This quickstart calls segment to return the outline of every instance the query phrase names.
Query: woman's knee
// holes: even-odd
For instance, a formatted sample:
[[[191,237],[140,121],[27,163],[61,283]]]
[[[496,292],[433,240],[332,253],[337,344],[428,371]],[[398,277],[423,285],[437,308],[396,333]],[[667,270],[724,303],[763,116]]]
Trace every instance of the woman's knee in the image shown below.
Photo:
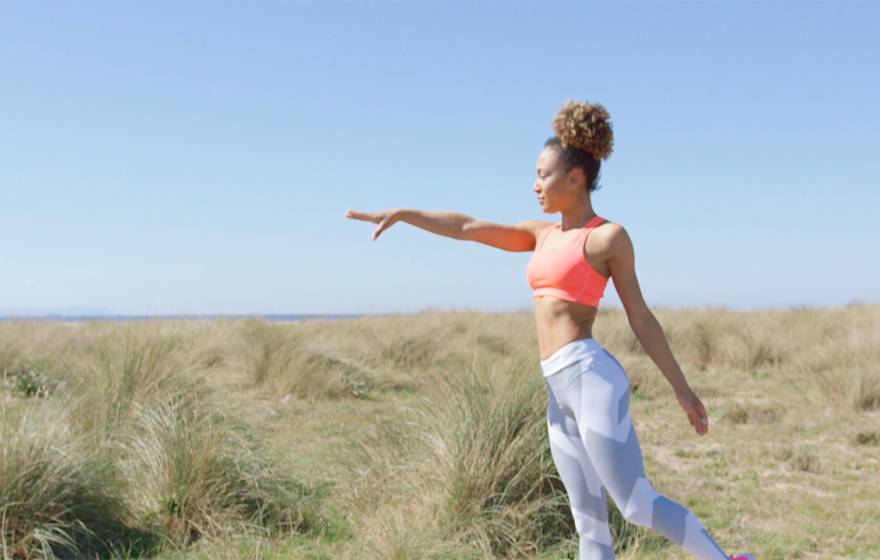
[[[636,481],[628,495],[623,496],[619,495],[612,497],[623,517],[630,523],[642,526],[649,527],[653,527],[654,502],[661,496],[646,478],[640,476]]]
[[[608,524],[607,509],[604,514],[593,515],[598,512],[585,512],[572,508],[576,530],[580,538],[589,540],[603,545],[612,545],[610,529]]]

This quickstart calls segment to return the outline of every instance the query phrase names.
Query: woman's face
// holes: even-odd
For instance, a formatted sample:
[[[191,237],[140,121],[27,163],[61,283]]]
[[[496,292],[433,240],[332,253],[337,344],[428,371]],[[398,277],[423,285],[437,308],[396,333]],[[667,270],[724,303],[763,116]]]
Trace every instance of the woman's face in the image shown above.
[[[533,189],[537,196],[539,204],[545,213],[557,212],[573,203],[577,190],[577,178],[574,169],[566,173],[563,168],[557,156],[558,152],[555,148],[549,146],[542,149],[539,155],[536,166],[536,179]]]

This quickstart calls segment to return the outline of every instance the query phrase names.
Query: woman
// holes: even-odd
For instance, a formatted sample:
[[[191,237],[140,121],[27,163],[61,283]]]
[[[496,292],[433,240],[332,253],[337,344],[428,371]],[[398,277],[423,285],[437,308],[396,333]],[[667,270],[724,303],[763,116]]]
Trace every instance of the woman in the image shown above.
[[[612,153],[613,135],[609,116],[603,105],[567,101],[552,122],[556,135],[547,140],[537,160],[537,177],[533,189],[544,213],[562,213],[561,222],[531,220],[504,226],[456,213],[395,209],[372,213],[349,211],[346,217],[379,223],[372,240],[399,220],[454,239],[476,241],[508,251],[534,251],[527,269],[527,279],[532,289],[541,367],[548,391],[547,421],[552,458],[565,486],[579,537],[579,559],[605,560],[614,558],[606,501],[608,493],[627,521],[656,530],[699,559],[724,560],[754,560],[752,554],[726,556],[694,515],[680,504],[657,492],[646,478],[641,450],[629,413],[630,383],[620,362],[592,336],[591,330],[608,278],[612,278],[631,327],[653,361],[668,380],[691,425],[700,436],[708,432],[708,420],[703,404],[690,388],[667,343],[663,329],[645,303],[635,274],[633,246],[626,229],[595,214],[589,194],[597,189],[600,163]]]

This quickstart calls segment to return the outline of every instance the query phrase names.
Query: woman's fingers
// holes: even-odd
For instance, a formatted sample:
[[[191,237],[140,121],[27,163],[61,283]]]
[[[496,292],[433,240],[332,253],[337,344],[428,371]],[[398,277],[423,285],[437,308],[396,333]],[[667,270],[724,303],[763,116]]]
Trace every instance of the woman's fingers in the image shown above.
[[[373,213],[361,212],[349,209],[346,213],[346,217],[354,219],[369,221],[380,224],[372,233],[372,240],[376,240],[380,234],[398,220],[397,213],[397,209],[386,210]]]
[[[361,212],[353,210],[347,210],[346,217],[360,220],[369,221],[376,223],[380,222],[382,218],[379,215],[371,213]]]
[[[708,418],[704,412],[697,412],[695,415],[694,421],[692,422],[698,433],[701,435],[705,434],[708,430]]]
[[[704,417],[700,417],[696,422],[696,427],[698,434],[702,435],[705,434],[708,429],[707,419]]]
[[[689,421],[699,435],[704,435],[708,430],[708,417],[702,404],[698,398],[695,395],[690,398],[688,402],[683,403]]]
[[[683,404],[688,415],[690,422],[700,436],[708,431],[708,418],[704,406],[698,397],[695,394],[691,393],[687,397],[686,402]]]
[[[382,231],[386,230],[390,221],[386,219],[380,221],[380,225],[374,232],[372,236],[372,240],[375,241],[378,237]]]
[[[708,417],[703,404],[697,397],[696,402],[696,409],[698,414],[698,418],[699,426],[701,430],[701,434],[708,432]]]
[[[387,229],[397,221],[396,214],[396,210],[388,210],[372,213],[361,212],[352,210],[348,210],[345,217],[379,223],[379,227],[372,233],[372,240],[375,241],[382,232]]]

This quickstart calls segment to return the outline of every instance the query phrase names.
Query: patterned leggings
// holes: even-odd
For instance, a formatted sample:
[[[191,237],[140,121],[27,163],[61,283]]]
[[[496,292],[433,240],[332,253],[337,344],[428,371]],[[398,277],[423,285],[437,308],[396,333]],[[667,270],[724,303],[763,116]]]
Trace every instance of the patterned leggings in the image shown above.
[[[541,363],[548,391],[547,423],[552,457],[566,489],[579,538],[579,560],[611,560],[615,556],[608,523],[606,496],[610,495],[625,519],[631,523],[654,529],[699,559],[724,560],[729,559],[690,510],[656,491],[646,477],[640,445],[629,414],[630,388],[629,379],[617,359],[592,337],[570,341]]]

